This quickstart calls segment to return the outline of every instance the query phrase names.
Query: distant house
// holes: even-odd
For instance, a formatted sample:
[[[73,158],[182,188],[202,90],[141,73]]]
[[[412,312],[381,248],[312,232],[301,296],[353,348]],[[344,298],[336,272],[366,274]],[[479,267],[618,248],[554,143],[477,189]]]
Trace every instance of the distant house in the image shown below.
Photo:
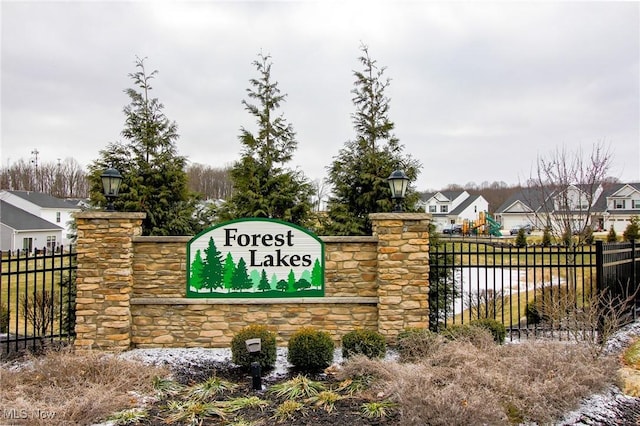
[[[640,217],[640,183],[621,183],[606,186],[603,194],[599,199],[594,210],[595,220],[600,224],[602,229],[607,230],[613,227],[617,234],[624,232],[632,217]]]
[[[63,228],[4,201],[0,200],[0,250],[5,251],[25,250],[31,252],[37,249],[45,249],[53,250],[57,248],[62,240]]]
[[[488,202],[480,195],[472,195],[464,190],[459,191],[442,191],[425,194],[421,199],[420,204],[426,212],[432,214],[433,222],[437,230],[441,230],[445,227],[451,224],[462,224],[465,220],[474,221],[478,219],[479,213],[488,211]]]
[[[73,218],[71,214],[82,210],[77,200],[72,202],[57,198],[45,193],[30,191],[0,191],[0,200],[64,229],[61,236],[56,243],[66,246],[70,244],[70,239],[73,232],[72,227]]]
[[[612,225],[617,232],[623,232],[633,216],[640,216],[640,183],[622,183],[618,184],[598,185],[592,188],[584,185],[568,185],[565,190],[545,193],[538,189],[525,188],[508,198],[495,212],[496,219],[501,223],[505,230],[520,225],[530,225],[537,229],[541,229],[553,222],[561,222],[570,226],[575,230],[580,230],[585,223],[594,230],[608,230]]]

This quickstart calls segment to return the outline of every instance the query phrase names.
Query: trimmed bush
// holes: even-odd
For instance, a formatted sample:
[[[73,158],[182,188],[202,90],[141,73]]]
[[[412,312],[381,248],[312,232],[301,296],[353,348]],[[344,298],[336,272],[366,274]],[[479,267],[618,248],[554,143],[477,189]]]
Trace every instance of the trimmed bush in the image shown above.
[[[408,328],[399,333],[397,343],[397,348],[401,362],[415,362],[427,357],[436,352],[440,346],[444,343],[444,338],[436,333],[428,329],[418,328]]]
[[[505,340],[506,334],[506,329],[504,325],[498,321],[493,319],[485,318],[471,321],[470,324],[471,326],[475,326],[486,329],[490,331],[493,337],[495,342],[499,344],[503,344]]]
[[[260,325],[251,325],[246,327],[235,335],[232,339],[231,345],[232,355],[232,362],[245,368],[249,368],[252,362],[256,361],[259,362],[262,369],[269,369],[275,367],[276,357],[276,335],[264,326]],[[245,341],[254,338],[261,338],[261,351],[255,355],[250,355],[246,347]]]
[[[384,337],[378,332],[374,330],[357,329],[344,335],[342,339],[342,354],[345,359],[353,355],[361,354],[366,356],[369,358],[383,358],[386,353],[386,342]]]
[[[317,372],[329,366],[333,361],[333,357],[335,346],[333,341],[328,333],[316,330],[310,327],[304,327],[293,334],[289,340],[288,345],[288,360],[296,369],[307,372]]]

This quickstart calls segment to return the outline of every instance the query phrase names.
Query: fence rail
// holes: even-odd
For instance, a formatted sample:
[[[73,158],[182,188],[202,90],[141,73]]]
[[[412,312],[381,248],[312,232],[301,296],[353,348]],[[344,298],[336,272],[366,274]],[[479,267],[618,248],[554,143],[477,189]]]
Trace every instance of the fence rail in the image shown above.
[[[611,297],[620,300],[628,300],[628,320],[633,320],[637,319],[640,306],[640,250],[635,241],[630,242],[618,243],[609,243],[597,242],[596,247],[598,263],[597,268],[597,287],[599,291],[606,291]]]
[[[66,344],[73,338],[75,323],[75,290],[76,254],[72,248],[65,250],[61,246],[59,250],[33,253],[25,252],[2,252],[0,262],[0,355],[7,356],[27,349],[36,350],[47,344]]]

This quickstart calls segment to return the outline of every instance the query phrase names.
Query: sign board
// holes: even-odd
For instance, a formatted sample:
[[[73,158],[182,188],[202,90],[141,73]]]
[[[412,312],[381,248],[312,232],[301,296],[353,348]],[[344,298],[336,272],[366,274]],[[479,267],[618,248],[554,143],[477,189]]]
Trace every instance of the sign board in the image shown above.
[[[191,298],[271,298],[294,297],[324,297],[324,244],[318,237],[309,231],[289,223],[272,219],[241,219],[223,223],[204,230],[189,241],[187,249],[187,286],[186,297]]]

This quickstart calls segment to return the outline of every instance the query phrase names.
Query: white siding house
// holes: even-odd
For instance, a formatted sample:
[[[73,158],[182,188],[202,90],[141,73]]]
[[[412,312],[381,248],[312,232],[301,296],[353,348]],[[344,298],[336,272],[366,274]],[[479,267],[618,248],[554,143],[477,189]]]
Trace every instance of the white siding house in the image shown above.
[[[25,250],[30,252],[43,249],[54,250],[59,246],[62,240],[63,228],[10,204],[0,200],[0,250],[5,251]]]
[[[425,194],[422,198],[422,204],[426,212],[432,214],[433,222],[438,231],[451,224],[462,224],[465,220],[474,221],[478,219],[479,213],[488,211],[488,203],[481,195],[471,195],[466,191],[441,191],[435,193]]]
[[[82,210],[77,205],[41,192],[25,191],[0,191],[0,200],[1,200],[63,229],[61,237],[56,243],[66,246],[70,244],[70,237],[72,233],[72,214]]]

